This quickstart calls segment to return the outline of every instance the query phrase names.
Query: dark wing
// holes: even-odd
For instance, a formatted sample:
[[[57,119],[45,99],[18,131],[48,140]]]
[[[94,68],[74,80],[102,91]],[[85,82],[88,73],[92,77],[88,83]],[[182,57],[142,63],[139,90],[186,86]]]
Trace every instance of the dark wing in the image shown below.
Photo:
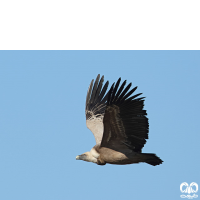
[[[117,146],[122,145],[137,152],[141,152],[141,150],[146,142],[146,139],[148,139],[148,129],[149,131],[148,119],[146,116],[146,110],[143,110],[144,102],[143,98],[135,98],[137,97],[142,94],[142,93],[131,96],[133,92],[138,88],[136,87],[128,92],[131,86],[131,83],[124,89],[126,81],[123,82],[120,88],[119,87],[120,82],[122,78],[119,78],[115,86],[113,84],[108,94],[107,108],[106,108],[103,122],[104,124],[104,129],[103,138],[101,143],[101,147],[106,147],[111,148],[116,150]]]
[[[109,82],[107,81],[104,86],[103,86],[104,76],[101,77],[101,80],[99,74],[96,79],[94,84],[93,85],[94,80],[92,80],[88,89],[87,95],[86,98],[86,105],[85,109],[86,119],[86,123],[87,127],[91,130],[95,138],[96,142],[96,144],[100,144],[102,139],[103,133],[103,119],[105,111],[107,98],[108,97],[108,93],[106,94]]]

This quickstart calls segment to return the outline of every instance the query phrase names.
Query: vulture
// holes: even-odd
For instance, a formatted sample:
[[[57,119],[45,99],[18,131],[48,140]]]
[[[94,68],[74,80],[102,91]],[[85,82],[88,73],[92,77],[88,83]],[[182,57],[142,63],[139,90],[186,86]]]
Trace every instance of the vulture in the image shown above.
[[[146,110],[143,109],[144,103],[144,97],[137,98],[143,93],[132,95],[138,87],[135,87],[130,90],[132,83],[129,83],[125,88],[126,80],[120,85],[121,79],[120,77],[117,82],[112,84],[111,88],[107,91],[109,82],[107,81],[103,86],[104,79],[103,75],[100,80],[100,75],[98,75],[95,81],[93,79],[89,86],[86,98],[85,112],[86,116],[86,125],[92,132],[96,141],[96,145],[89,151],[80,155],[76,156],[76,159],[95,163],[99,165],[112,164],[124,165],[143,162],[155,166],[161,164],[163,161],[153,153],[142,153],[142,149],[148,139],[149,125]]]

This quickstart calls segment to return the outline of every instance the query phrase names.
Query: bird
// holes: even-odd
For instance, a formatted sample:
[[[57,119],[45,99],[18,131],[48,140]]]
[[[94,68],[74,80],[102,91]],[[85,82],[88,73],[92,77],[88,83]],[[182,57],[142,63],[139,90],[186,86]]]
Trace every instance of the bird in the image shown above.
[[[149,128],[149,124],[146,110],[143,109],[144,105],[144,97],[138,97],[143,93],[132,95],[137,88],[137,86],[130,90],[132,83],[130,83],[125,87],[127,81],[125,80],[120,86],[121,78],[118,79],[117,82],[112,84],[111,88],[107,92],[109,81],[104,84],[104,76],[100,77],[99,73],[96,80],[92,80],[87,91],[85,108],[86,124],[93,134],[95,138],[96,144],[91,150],[80,155],[76,156],[76,160],[81,160],[94,163],[98,165],[112,164],[119,165],[133,164],[142,162],[154,166],[162,164],[163,161],[154,153],[142,153],[142,150],[148,138]]]

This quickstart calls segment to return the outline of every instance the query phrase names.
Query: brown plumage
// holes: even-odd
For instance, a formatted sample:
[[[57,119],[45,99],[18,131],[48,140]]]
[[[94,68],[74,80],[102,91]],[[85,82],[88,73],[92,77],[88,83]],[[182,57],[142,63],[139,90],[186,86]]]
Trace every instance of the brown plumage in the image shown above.
[[[121,78],[118,79],[117,83],[112,85],[109,91],[106,93],[108,86],[108,80],[102,89],[104,77],[100,79],[100,75],[98,75],[94,84],[92,80],[87,93],[86,102],[86,122],[87,126],[93,133],[96,141],[96,145],[90,151],[76,157],[76,159],[95,163],[99,165],[105,165],[106,163],[113,164],[130,164],[134,163],[145,162],[153,166],[161,164],[163,161],[154,154],[148,153],[142,153],[141,151],[148,137],[149,126],[146,110],[143,110],[144,102],[144,97],[140,98],[136,98],[142,93],[131,96],[137,87],[134,88],[129,91],[131,83],[125,87],[126,81],[123,82],[119,88]]]

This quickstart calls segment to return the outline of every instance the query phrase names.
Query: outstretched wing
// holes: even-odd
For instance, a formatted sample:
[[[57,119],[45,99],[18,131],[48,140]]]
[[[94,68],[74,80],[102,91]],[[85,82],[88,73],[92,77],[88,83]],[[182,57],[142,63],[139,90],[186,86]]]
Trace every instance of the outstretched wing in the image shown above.
[[[94,80],[92,80],[89,86],[86,99],[86,105],[85,109],[86,119],[86,123],[87,127],[91,130],[95,138],[96,142],[96,144],[100,144],[102,139],[103,133],[103,119],[105,111],[107,98],[108,97],[108,93],[106,94],[109,82],[107,81],[102,89],[104,78],[104,76],[101,77],[101,80],[99,74],[96,79],[94,84],[93,85]]]
[[[119,78],[115,86],[113,84],[108,94],[107,106],[105,112],[103,123],[104,123],[104,129],[103,138],[101,143],[101,147],[106,147],[111,148],[116,150],[117,146],[123,146],[126,148],[132,149],[136,152],[140,152],[146,142],[146,139],[148,139],[148,132],[149,128],[148,119],[146,116],[146,110],[143,110],[144,102],[143,98],[135,98],[137,97],[142,94],[142,93],[131,96],[133,92],[138,88],[136,87],[128,92],[131,86],[131,83],[124,89],[126,82],[125,80],[119,89],[118,89],[121,79]]]

